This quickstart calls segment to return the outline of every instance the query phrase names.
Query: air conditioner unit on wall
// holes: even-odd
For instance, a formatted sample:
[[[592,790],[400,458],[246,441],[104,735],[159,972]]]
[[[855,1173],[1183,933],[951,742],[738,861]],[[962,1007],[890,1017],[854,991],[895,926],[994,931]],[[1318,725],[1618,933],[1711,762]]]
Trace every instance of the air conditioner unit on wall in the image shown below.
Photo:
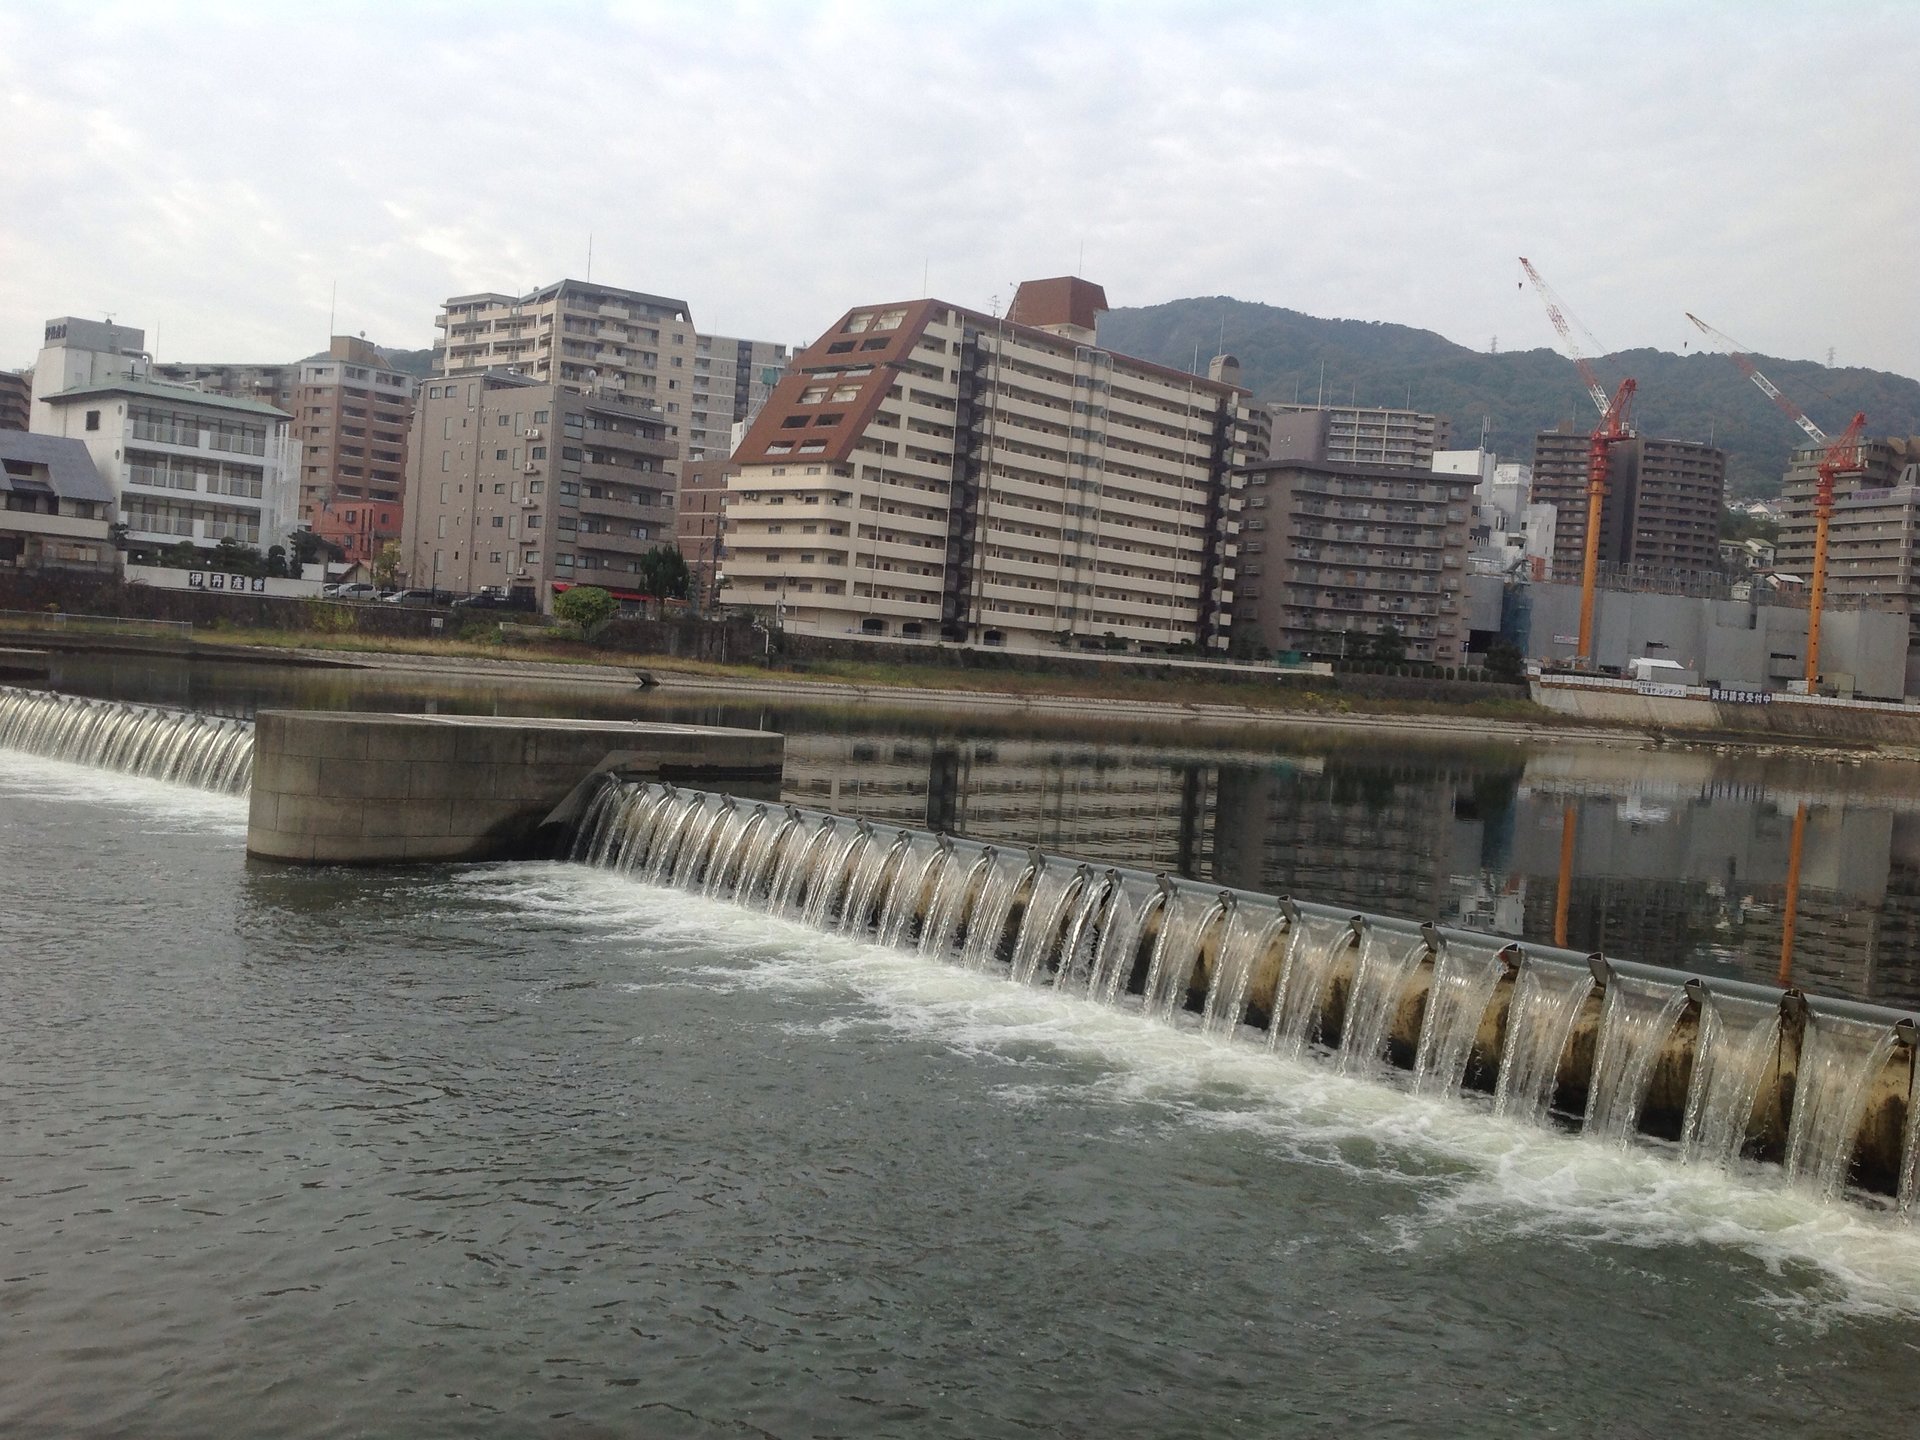
[[[542,437],[540,428],[528,428],[523,432],[524,438],[537,440]]]
[[[539,472],[539,466],[535,463],[527,463],[524,467],[524,472],[530,474],[535,474]]]

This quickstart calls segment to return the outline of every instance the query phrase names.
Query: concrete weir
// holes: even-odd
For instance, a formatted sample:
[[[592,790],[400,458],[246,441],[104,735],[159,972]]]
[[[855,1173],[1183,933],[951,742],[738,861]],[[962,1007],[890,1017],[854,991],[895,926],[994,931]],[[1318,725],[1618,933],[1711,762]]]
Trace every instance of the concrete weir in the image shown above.
[[[546,837],[569,827],[580,798],[601,773],[670,781],[773,798],[783,767],[784,737],[771,732],[668,724],[536,718],[267,710],[257,715],[247,846],[250,856],[295,863],[387,865],[515,858],[542,853]]]

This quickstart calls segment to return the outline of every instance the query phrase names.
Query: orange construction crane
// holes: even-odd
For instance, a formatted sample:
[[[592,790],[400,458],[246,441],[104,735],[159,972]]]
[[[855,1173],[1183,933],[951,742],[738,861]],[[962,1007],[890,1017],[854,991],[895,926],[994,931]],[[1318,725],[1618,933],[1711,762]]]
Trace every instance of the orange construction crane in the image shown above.
[[[1566,308],[1527,257],[1519,257],[1524,273],[1544,301],[1550,320],[1566,346],[1599,413],[1601,422],[1590,435],[1588,458],[1588,508],[1584,550],[1578,652],[1574,658],[1575,667],[1593,669],[1593,624],[1601,517],[1608,483],[1611,447],[1631,437],[1625,421],[1637,384],[1632,378],[1624,379],[1610,400],[1594,369],[1575,339]]]
[[[1821,623],[1827,568],[1828,539],[1837,477],[1843,470],[1857,468],[1859,443],[1866,421],[1865,413],[1857,413],[1838,439],[1831,443],[1817,465],[1814,509],[1816,524],[1814,564],[1809,591],[1809,612],[1806,672],[1807,692],[1812,695],[1818,689]]]
[[[1865,413],[1857,413],[1837,441],[1831,439],[1789,398],[1758,369],[1737,342],[1687,311],[1687,319],[1722,348],[1750,380],[1815,442],[1827,448],[1816,466],[1815,514],[1815,554],[1810,582],[1806,680],[1808,694],[1818,689],[1821,620],[1826,581],[1828,544],[1836,478],[1843,471],[1857,467],[1859,443],[1866,421]]]

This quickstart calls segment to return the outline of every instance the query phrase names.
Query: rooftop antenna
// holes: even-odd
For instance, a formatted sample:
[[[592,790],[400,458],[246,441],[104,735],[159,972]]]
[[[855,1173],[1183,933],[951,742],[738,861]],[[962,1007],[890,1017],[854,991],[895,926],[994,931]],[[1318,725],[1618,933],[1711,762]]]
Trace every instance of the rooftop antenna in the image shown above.
[[[1083,278],[1085,270],[1084,263],[1085,241],[1083,236],[1080,241],[1078,258],[1076,264],[1076,276]],[[1829,364],[1831,362],[1831,351],[1830,356]]]
[[[1325,363],[1324,358],[1320,365],[1319,387],[1316,400],[1316,409],[1325,409]]]
[[[332,283],[330,294],[330,302],[328,326],[327,334],[330,342],[333,334],[336,321],[337,297],[337,278]]]
[[[585,279],[589,282],[591,281],[593,246],[593,235],[591,231],[588,238]]]

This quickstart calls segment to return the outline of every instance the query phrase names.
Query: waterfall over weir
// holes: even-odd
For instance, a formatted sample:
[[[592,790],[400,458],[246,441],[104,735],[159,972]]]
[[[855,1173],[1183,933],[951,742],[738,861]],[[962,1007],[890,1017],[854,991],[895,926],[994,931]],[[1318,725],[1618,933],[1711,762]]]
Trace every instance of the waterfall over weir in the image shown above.
[[[40,756],[231,794],[247,794],[252,774],[254,731],[248,722],[166,708],[0,687],[0,746]]]
[[[572,858],[840,933],[1193,1028],[1216,1041],[1260,1045],[1287,1057],[1323,1055],[1340,1070],[1436,1095],[1491,1094],[1494,1112],[1519,1122],[1583,1128],[1604,1144],[1667,1144],[1678,1162],[1719,1166],[1757,1160],[1780,1164],[1787,1181],[1821,1193],[1885,1197],[1910,1221],[1920,1209],[1920,1109],[1914,1104],[1915,1016],[1675,972],[1243,892],[774,804],[609,777],[582,816]]]

